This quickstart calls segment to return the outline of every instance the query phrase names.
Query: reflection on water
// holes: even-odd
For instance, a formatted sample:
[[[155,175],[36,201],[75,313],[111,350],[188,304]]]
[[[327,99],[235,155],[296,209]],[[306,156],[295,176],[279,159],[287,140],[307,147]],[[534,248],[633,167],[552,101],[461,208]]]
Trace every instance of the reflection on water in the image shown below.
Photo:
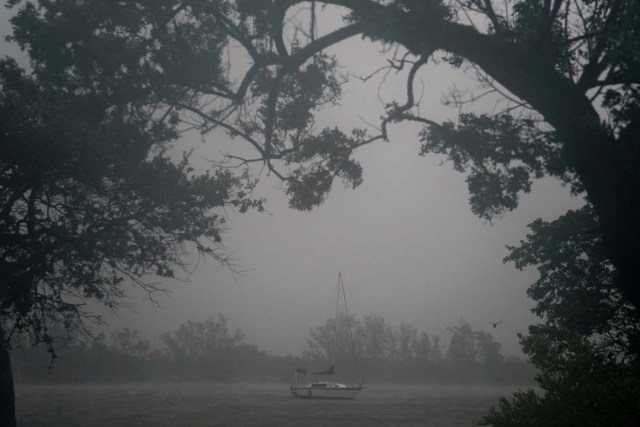
[[[509,394],[515,387],[469,386],[433,386],[367,385],[355,401],[298,400],[289,396],[288,385],[157,384],[135,384],[131,385],[18,386],[16,400],[19,425],[24,427],[57,426],[297,426],[468,426],[502,396]]]

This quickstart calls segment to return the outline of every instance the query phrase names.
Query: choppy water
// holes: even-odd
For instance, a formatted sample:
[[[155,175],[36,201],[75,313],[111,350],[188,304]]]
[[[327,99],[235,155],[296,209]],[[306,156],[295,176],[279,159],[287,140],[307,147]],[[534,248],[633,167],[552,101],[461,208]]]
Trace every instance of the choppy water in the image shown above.
[[[514,387],[456,386],[409,386],[367,385],[355,401],[300,400],[290,397],[287,385],[156,384],[135,384],[131,385],[23,386],[16,389],[16,402],[19,427],[89,426],[250,426],[261,427],[274,426],[324,426],[334,427],[347,426],[430,426],[469,426],[502,396],[514,391]]]

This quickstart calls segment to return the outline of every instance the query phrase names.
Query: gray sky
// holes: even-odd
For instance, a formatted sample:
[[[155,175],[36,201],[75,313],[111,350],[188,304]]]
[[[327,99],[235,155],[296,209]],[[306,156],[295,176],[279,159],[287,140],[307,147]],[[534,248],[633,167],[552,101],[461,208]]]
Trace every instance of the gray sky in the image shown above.
[[[503,345],[506,354],[519,354],[516,333],[526,331],[527,325],[536,320],[529,311],[532,304],[524,292],[536,276],[534,271],[519,272],[510,264],[501,263],[507,252],[505,245],[514,245],[526,235],[526,225],[537,218],[552,219],[583,203],[552,179],[537,181],[531,193],[522,197],[520,208],[489,225],[470,213],[465,178],[437,156],[419,157],[418,126],[392,126],[389,143],[378,143],[361,149],[356,156],[364,168],[364,183],[356,190],[346,190],[338,182],[326,202],[311,213],[292,211],[275,178],[264,176],[256,193],[268,199],[267,213],[228,214],[230,230],[223,236],[225,245],[246,271],[235,276],[211,260],[201,260],[187,281],[166,283],[170,295],[157,295],[161,308],[153,307],[139,292],[131,291],[130,307],[109,318],[110,328],[130,327],[139,329],[142,336],[150,339],[189,320],[201,321],[220,312],[230,319],[230,327],[243,329],[247,341],[273,354],[300,353],[306,348],[305,339],[309,329],[332,315],[337,273],[343,273],[350,311],[358,316],[380,314],[394,327],[402,321],[447,339],[446,328],[464,317],[476,329],[488,330]],[[358,116],[376,124],[383,110],[376,96],[378,82],[364,83],[352,78],[345,90],[342,106],[321,113],[318,126],[340,126],[343,130],[367,126]],[[459,71],[432,65],[421,71],[416,93],[423,93],[422,114],[437,120],[456,117],[457,111],[441,107],[441,98],[453,84],[463,89],[471,84]],[[343,43],[333,51],[349,73],[365,75],[384,63],[384,57],[378,53],[379,47],[356,38]],[[196,147],[199,158],[214,158],[221,149],[212,136],[206,144],[183,140],[182,145]],[[389,81],[381,93],[388,101],[394,95],[404,103],[404,80]],[[0,24],[2,35],[7,34],[6,13]],[[494,330],[490,323],[501,319],[505,321]]]

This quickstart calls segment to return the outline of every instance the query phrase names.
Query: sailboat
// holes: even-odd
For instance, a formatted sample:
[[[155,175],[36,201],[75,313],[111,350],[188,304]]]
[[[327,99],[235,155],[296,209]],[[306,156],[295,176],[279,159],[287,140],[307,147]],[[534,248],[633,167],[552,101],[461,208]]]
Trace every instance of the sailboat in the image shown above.
[[[335,374],[336,360],[336,354],[338,343],[338,318],[340,298],[342,296],[344,303],[351,347],[351,352],[355,360],[355,348],[349,317],[344,286],[341,273],[338,273],[338,292],[336,302],[336,306],[333,354],[333,363],[328,369],[316,372],[310,372],[306,369],[296,368],[294,371],[295,379],[295,383],[290,386],[290,391],[292,396],[298,398],[341,399],[354,399],[364,387],[362,382],[355,384],[345,384],[332,381],[320,381],[319,377],[333,376]],[[301,375],[304,379],[303,382],[299,382]]]

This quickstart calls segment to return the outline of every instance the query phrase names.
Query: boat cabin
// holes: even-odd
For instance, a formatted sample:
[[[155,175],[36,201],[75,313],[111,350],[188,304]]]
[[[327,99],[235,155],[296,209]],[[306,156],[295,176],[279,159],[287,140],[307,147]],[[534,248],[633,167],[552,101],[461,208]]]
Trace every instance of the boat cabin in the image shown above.
[[[347,386],[346,385],[338,383],[328,382],[317,382],[319,383],[314,383],[310,384],[310,388],[324,388],[322,389],[331,388],[344,388]]]

